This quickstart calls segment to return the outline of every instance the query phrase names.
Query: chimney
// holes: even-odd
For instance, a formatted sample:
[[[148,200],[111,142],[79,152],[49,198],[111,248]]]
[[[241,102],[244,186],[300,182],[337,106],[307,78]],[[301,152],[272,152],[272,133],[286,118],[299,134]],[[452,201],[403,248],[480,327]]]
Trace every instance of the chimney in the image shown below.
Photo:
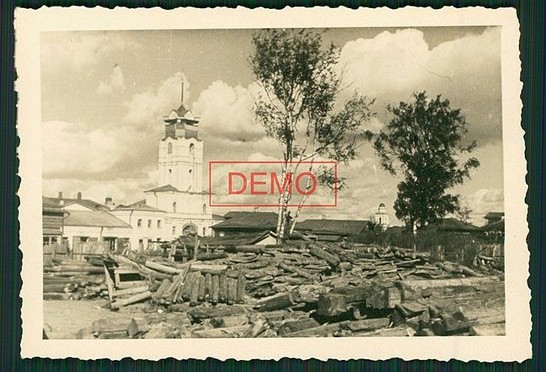
[[[58,199],[61,200],[63,199],[63,192],[61,191],[59,191],[58,195]]]
[[[110,197],[106,197],[105,200],[105,204],[108,209],[111,209],[112,207],[112,198]]]
[[[79,192],[77,194],[77,199],[80,200],[82,199],[82,194],[83,193]]]

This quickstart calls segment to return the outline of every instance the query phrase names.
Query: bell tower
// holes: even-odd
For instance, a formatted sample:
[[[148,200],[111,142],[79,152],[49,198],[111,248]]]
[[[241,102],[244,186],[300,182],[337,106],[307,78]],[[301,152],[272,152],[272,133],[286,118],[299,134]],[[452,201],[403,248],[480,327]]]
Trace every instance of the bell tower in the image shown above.
[[[169,115],[164,117],[165,131],[164,137],[159,142],[159,165],[158,186],[170,185],[183,192],[202,192],[203,141],[199,139],[198,127],[199,121],[183,104],[183,93],[181,96],[181,104],[177,109],[173,109]]]

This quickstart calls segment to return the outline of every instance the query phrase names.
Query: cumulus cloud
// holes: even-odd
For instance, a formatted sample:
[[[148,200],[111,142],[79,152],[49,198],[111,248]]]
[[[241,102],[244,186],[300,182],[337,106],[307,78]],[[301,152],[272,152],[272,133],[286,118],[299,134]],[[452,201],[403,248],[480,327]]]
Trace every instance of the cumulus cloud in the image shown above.
[[[470,136],[482,143],[499,139],[501,135],[501,114],[500,55],[500,28],[488,28],[480,35],[471,34],[455,40],[442,43],[431,49],[428,45],[422,31],[415,29],[405,29],[394,32],[384,31],[372,39],[358,39],[345,44],[341,52],[340,65],[344,72],[344,80],[349,86],[348,93],[353,87],[377,99],[376,108],[382,117],[389,120],[385,112],[385,105],[409,100],[413,92],[426,90],[430,96],[441,94],[451,100],[452,106],[461,108],[470,124]]]
[[[113,68],[111,75],[107,79],[100,82],[96,92],[99,94],[111,94],[115,92],[123,92],[126,88],[125,81],[122,69],[117,63]]]
[[[502,189],[494,188],[483,188],[464,198],[463,203],[472,210],[471,216],[474,223],[483,224],[483,216],[489,212],[500,212],[504,211],[504,194]]]
[[[239,141],[243,142],[251,140],[255,141],[265,135],[264,128],[255,122],[254,117],[251,111],[260,89],[257,83],[253,83],[246,87],[238,85],[233,87],[222,81],[215,81],[206,89],[202,92],[197,100],[192,106],[195,112],[201,119],[201,123],[205,135],[223,137],[233,141]]]

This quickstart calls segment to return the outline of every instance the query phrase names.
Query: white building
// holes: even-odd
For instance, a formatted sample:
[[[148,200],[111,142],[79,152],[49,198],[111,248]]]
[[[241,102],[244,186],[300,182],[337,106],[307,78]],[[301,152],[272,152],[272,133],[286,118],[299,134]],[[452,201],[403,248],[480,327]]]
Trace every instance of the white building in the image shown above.
[[[376,224],[380,226],[382,230],[386,230],[389,226],[389,215],[386,211],[386,207],[384,203],[380,203],[380,204],[377,211],[374,215],[373,219]]]
[[[199,138],[197,118],[181,104],[179,108],[173,111],[164,119],[165,125],[165,136],[159,141],[158,162],[158,176],[157,187],[144,191],[145,200],[126,206],[118,206],[112,212],[115,216],[132,226],[132,232],[130,240],[132,249],[147,248],[151,242],[170,241],[181,235],[186,235],[192,233],[202,236],[212,236],[211,226],[218,221],[213,216],[208,205],[208,194],[203,189],[203,178],[204,141]]]

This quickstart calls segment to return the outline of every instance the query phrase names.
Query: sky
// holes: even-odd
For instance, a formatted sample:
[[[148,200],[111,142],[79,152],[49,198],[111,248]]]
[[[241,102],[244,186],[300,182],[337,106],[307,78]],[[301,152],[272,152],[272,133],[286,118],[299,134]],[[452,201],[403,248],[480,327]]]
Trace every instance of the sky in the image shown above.
[[[144,199],[142,191],[157,186],[158,142],[164,134],[163,118],[180,105],[182,80],[184,105],[200,118],[200,136],[205,142],[205,160],[249,160],[278,159],[282,156],[278,144],[266,136],[263,128],[255,122],[251,109],[260,89],[248,65],[253,30],[192,30],[49,32],[42,34],[40,46],[41,62],[43,192],[45,196],[56,196],[60,190],[68,198],[81,191],[84,197],[103,202],[105,197],[112,197],[117,205]],[[346,88],[339,96],[340,102],[356,91],[376,100],[372,109],[378,114],[368,126],[373,132],[383,128],[391,119],[385,106],[409,100],[413,92],[426,90],[429,97],[440,94],[463,112],[469,124],[468,140],[477,140],[478,146],[473,154],[482,164],[462,186],[456,187],[453,192],[460,194],[464,204],[472,210],[471,221],[479,225],[484,224],[483,215],[490,211],[503,211],[503,176],[502,151],[500,27],[432,27],[428,28],[349,28],[329,29],[322,35],[325,43],[334,42],[341,50],[339,69],[343,71]],[[370,144],[363,144],[355,161],[339,169],[340,175],[347,178],[347,187],[339,193],[337,208],[306,209],[303,214],[308,217],[327,215],[332,218],[367,219],[384,202],[395,224],[393,205],[396,198],[396,186],[402,180],[383,171]],[[214,213],[224,214],[228,209],[215,207]],[[207,185],[206,166],[203,176]]]

